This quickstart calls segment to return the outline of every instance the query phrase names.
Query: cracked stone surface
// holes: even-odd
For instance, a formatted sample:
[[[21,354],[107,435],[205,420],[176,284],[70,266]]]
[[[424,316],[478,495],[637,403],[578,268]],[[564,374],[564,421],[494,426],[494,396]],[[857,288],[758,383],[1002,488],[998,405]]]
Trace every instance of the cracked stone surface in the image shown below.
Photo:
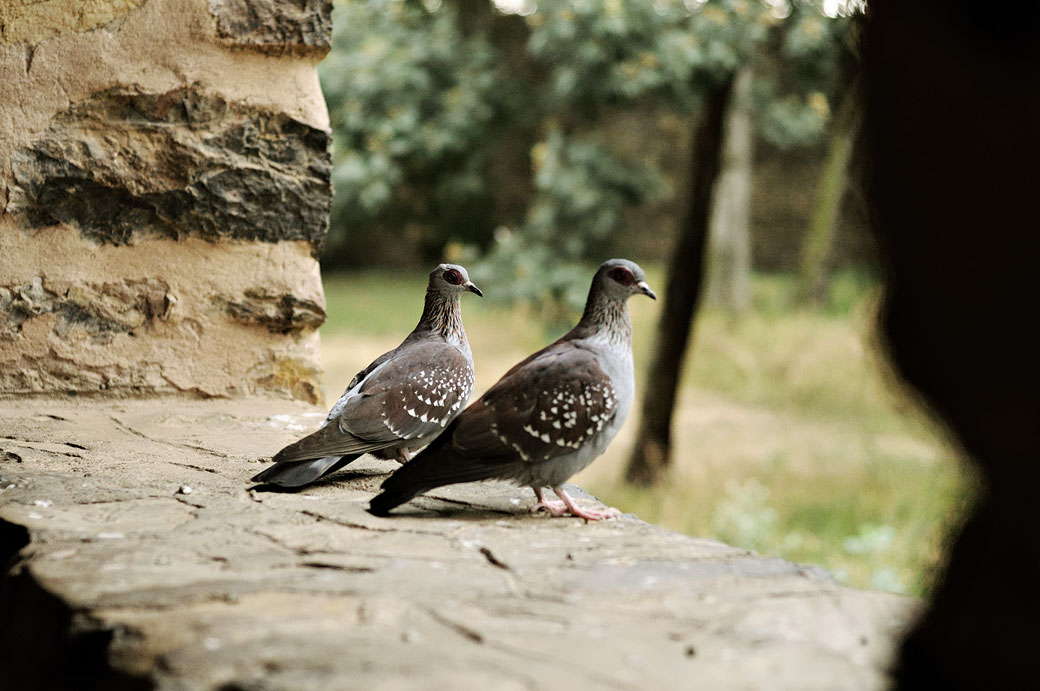
[[[0,687],[7,689],[390,689],[417,688],[490,689],[880,689],[897,639],[918,607],[912,598],[842,587],[820,570],[667,531],[628,516],[595,524],[528,514],[532,493],[503,484],[468,484],[435,491],[390,518],[375,518],[363,510],[381,480],[397,464],[365,457],[322,484],[294,493],[257,492],[246,481],[272,452],[317,425],[324,413],[299,402],[252,399],[212,401],[157,400],[133,401],[27,399],[0,401],[0,550],[8,571],[0,586]]]

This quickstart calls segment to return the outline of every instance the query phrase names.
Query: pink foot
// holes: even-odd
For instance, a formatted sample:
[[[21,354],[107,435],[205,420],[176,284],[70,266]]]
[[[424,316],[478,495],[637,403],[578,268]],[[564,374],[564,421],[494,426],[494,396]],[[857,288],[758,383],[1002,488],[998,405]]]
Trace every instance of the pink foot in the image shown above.
[[[543,492],[542,488],[533,488],[538,501],[530,510],[531,513],[537,513],[544,510],[555,517],[566,515],[569,512],[564,502],[547,499],[543,496]]]
[[[561,487],[552,489],[562,501],[558,502],[544,498],[542,488],[532,488],[538,501],[531,509],[532,513],[545,510],[555,517],[562,516],[568,514],[581,518],[587,521],[595,521],[613,518],[617,517],[618,513],[616,509],[605,512],[582,509],[574,501]]]

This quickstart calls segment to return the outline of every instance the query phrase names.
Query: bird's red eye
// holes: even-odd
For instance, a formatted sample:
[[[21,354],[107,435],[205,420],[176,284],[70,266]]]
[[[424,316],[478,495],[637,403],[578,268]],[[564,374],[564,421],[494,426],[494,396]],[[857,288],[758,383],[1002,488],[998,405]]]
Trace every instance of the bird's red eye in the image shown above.
[[[458,270],[453,269],[446,271],[443,275],[444,280],[448,283],[454,285],[461,285],[463,282],[463,278],[461,274]]]
[[[628,286],[633,285],[637,282],[635,276],[632,271],[625,267],[621,266],[617,266],[608,271],[608,276],[615,281],[622,285]]]

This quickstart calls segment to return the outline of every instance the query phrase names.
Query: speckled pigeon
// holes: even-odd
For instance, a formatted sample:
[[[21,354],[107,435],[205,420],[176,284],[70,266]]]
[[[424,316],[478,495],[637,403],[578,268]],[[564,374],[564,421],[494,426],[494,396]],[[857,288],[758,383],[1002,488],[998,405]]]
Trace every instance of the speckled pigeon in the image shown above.
[[[423,492],[443,485],[488,479],[510,480],[533,489],[538,502],[531,511],[545,509],[555,516],[567,513],[593,521],[611,515],[579,508],[561,486],[572,476],[602,454],[623,423],[633,400],[634,388],[631,321],[627,305],[627,298],[638,293],[657,299],[639,266],[629,260],[613,259],[602,264],[594,277],[582,319],[568,334],[514,366],[476,402],[465,410],[435,442],[382,483],[382,493],[372,500],[368,511],[380,516]],[[563,502],[549,501],[542,495],[544,487],[551,487]]]
[[[286,487],[299,487],[341,468],[365,453],[406,462],[419,449],[441,434],[467,403],[474,383],[473,359],[461,318],[460,296],[467,291],[482,295],[461,265],[441,264],[430,274],[422,316],[417,326],[398,347],[382,355],[355,376],[331,410],[320,429],[279,451],[272,460],[276,463],[250,479],[254,482],[268,483]]]

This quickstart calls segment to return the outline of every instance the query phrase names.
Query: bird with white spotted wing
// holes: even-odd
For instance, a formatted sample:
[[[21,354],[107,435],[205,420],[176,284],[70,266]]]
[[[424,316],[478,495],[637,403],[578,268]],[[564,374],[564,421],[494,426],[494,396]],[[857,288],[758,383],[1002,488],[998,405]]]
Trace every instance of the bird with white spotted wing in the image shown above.
[[[382,484],[382,493],[371,501],[369,511],[380,516],[427,490],[450,484],[489,479],[509,480],[532,488],[538,501],[533,510],[544,509],[555,515],[570,514],[594,521],[610,515],[580,508],[563,489],[564,482],[603,453],[623,423],[630,408],[634,392],[631,321],[626,301],[631,295],[642,294],[657,299],[639,266],[627,260],[615,259],[603,263],[594,277],[584,313],[577,326],[557,341],[517,364],[450,425],[445,433]],[[563,502],[546,500],[543,491],[548,486]]]
[[[472,355],[461,319],[460,298],[463,292],[482,293],[470,280],[464,267],[442,263],[430,275],[423,314],[417,326],[398,347],[382,355],[354,377],[344,393],[332,408],[320,429],[279,451],[273,458],[274,464],[253,477],[251,481],[289,487],[301,487],[341,468],[365,453],[406,462],[417,451],[441,434],[464,407],[472,391],[474,376]]]

